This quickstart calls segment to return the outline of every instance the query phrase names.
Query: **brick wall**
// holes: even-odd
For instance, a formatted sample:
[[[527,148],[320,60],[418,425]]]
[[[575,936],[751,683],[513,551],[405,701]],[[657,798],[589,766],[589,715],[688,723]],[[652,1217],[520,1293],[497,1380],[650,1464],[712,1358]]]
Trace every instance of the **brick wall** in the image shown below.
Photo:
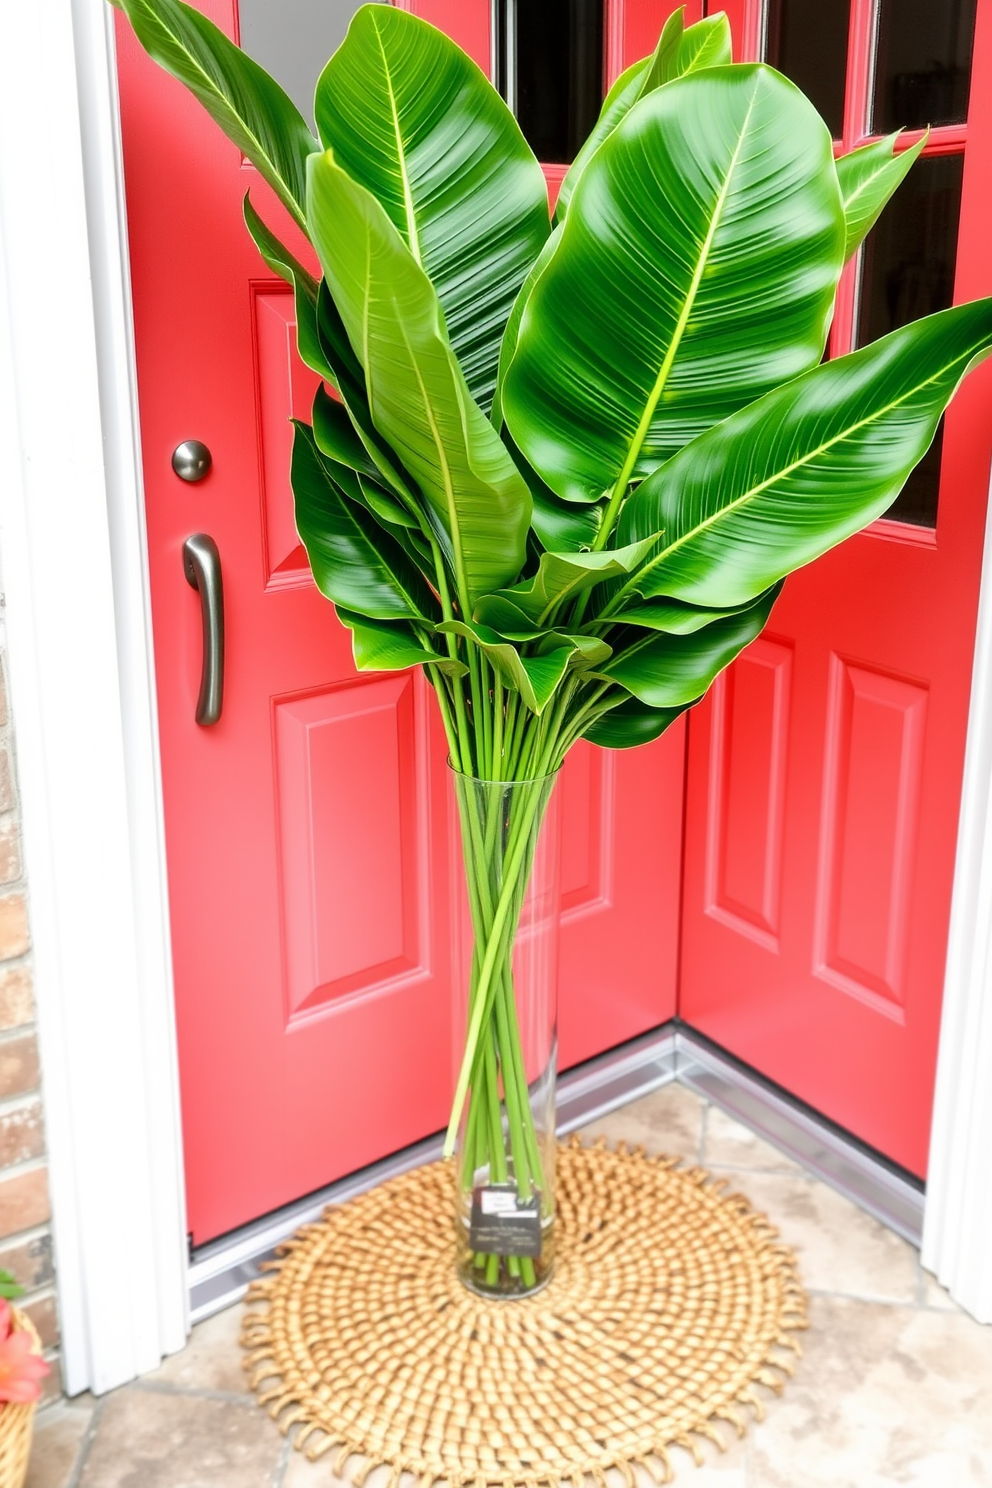
[[[42,1086],[35,1023],[26,884],[23,871],[13,738],[8,702],[5,646],[0,634],[0,1269],[11,1271],[27,1293],[18,1303],[32,1318],[43,1341],[52,1372],[43,1384],[43,1402],[61,1395],[58,1349],[59,1340],[45,1142]]]

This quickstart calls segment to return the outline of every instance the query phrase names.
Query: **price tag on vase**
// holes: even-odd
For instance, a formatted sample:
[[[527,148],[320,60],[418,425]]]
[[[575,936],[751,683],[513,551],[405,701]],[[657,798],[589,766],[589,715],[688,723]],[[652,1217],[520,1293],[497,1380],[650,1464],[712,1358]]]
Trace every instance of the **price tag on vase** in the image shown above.
[[[474,1188],[470,1224],[470,1247],[477,1253],[536,1258],[541,1255],[542,1241],[539,1196],[523,1201],[519,1198],[515,1185],[507,1183]]]

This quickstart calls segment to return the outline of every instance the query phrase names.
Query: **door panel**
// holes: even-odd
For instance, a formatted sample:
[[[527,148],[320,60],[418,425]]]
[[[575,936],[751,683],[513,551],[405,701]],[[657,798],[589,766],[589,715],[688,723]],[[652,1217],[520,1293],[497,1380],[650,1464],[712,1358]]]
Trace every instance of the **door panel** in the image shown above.
[[[246,189],[268,222],[306,253],[265,186],[180,86],[149,62],[121,23],[119,41],[122,109],[190,1224],[198,1244],[444,1126],[451,1081],[445,749],[429,688],[420,674],[355,674],[348,635],[311,582],[295,529],[288,473],[292,415],[307,417],[316,381],[294,353],[293,298],[265,269],[244,229],[241,203]],[[615,757],[582,745],[564,767],[566,913],[562,950],[561,1055],[570,1064],[652,1028],[674,1015],[684,743],[682,726],[647,750]],[[193,723],[201,645],[198,597],[182,575],[182,543],[200,529],[216,540],[223,564],[227,633],[227,673],[222,718],[212,729]],[[416,11],[448,28],[489,67],[489,0],[422,2]],[[170,470],[171,450],[188,436],[204,439],[213,452],[213,471],[200,485],[186,486]],[[210,0],[202,8],[231,35],[237,20],[230,0]]]
[[[985,366],[964,384],[944,422],[943,434],[889,517],[789,579],[766,634],[740,658],[689,720],[681,1015],[718,1043],[910,1171],[925,1176],[990,464],[992,375]],[[834,355],[950,302],[992,293],[988,240],[988,182],[992,168],[992,9],[979,6],[968,120],[933,131],[926,152],[843,281],[832,338]],[[775,0],[767,39],[780,66],[806,54],[789,30],[815,9],[819,28],[841,19],[849,28],[848,48],[819,49],[843,72],[845,132],[836,149],[851,149],[866,130],[871,106],[873,7],[865,0],[812,7],[797,0]],[[958,92],[975,10],[963,0],[883,0],[903,28],[936,26],[950,47]],[[761,31],[760,8],[735,2],[735,22],[755,47]],[[934,46],[928,41],[919,86],[931,87]],[[917,85],[904,73],[900,98]]]
[[[713,692],[713,737],[709,766],[705,896],[708,914],[770,949],[778,949],[788,723],[791,699],[792,647],[762,636],[740,659],[740,665],[719,677]]]

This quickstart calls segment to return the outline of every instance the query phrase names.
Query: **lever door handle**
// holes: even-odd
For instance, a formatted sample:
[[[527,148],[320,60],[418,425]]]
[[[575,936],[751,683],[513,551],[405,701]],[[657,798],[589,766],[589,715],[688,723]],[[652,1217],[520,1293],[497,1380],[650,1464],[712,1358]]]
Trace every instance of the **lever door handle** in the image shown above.
[[[217,545],[208,534],[196,533],[188,537],[183,546],[183,570],[188,583],[200,594],[203,639],[201,681],[195,713],[195,723],[204,726],[216,724],[221,716],[223,697],[225,628],[221,563]]]

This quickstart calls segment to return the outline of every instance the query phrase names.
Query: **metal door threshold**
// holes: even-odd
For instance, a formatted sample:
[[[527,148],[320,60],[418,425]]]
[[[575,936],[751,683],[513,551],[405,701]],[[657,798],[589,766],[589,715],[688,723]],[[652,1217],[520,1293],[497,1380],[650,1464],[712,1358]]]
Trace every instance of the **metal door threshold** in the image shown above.
[[[558,1128],[562,1135],[676,1080],[720,1108],[917,1246],[922,1232],[924,1198],[921,1186],[682,1026],[671,1023],[561,1075],[558,1092]],[[441,1157],[442,1133],[438,1133],[193,1251],[189,1269],[190,1313],[193,1324],[240,1300],[264,1260],[301,1225],[317,1220],[327,1205],[340,1203],[398,1174]]]

